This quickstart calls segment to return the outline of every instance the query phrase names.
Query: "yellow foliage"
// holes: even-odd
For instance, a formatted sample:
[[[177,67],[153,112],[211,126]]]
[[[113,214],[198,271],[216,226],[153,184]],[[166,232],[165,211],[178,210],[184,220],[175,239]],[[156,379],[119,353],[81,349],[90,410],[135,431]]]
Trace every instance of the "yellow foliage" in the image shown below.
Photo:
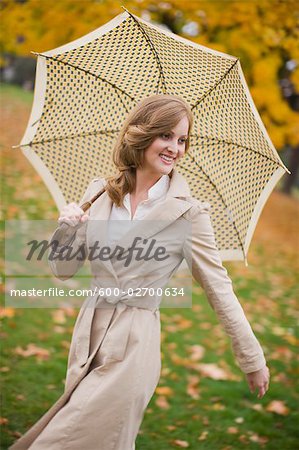
[[[284,128],[282,127],[276,126],[276,125],[272,123],[268,126],[267,130],[274,146],[277,149],[282,148],[285,142],[285,135]]]
[[[255,84],[268,84],[274,82],[277,84],[277,76],[279,67],[281,62],[278,56],[274,54],[271,54],[256,61],[252,69],[253,80]]]

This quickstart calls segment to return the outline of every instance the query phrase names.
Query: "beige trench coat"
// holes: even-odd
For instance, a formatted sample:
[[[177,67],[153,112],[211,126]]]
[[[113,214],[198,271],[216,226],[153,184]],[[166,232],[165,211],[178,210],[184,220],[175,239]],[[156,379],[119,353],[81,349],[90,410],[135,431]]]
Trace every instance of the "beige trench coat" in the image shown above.
[[[127,295],[129,288],[136,290],[140,287],[160,288],[165,286],[184,258],[193,274],[204,290],[211,306],[215,311],[226,332],[231,339],[232,346],[238,365],[245,374],[261,369],[266,363],[262,349],[252,330],[241,306],[233,290],[232,283],[220,259],[209,214],[210,204],[192,199],[188,184],[182,175],[174,170],[166,199],[151,210],[143,221],[138,222],[121,240],[121,246],[128,249],[134,236],[141,236],[145,239],[154,239],[167,248],[170,256],[166,261],[142,263],[132,260],[129,266],[125,267],[123,261],[97,259],[91,262],[91,269],[93,274],[92,287],[105,288],[121,287],[121,294],[116,297],[96,294],[86,299],[79,313],[74,329],[69,356],[65,390],[63,394],[35,425],[12,446],[11,450],[23,449],[38,450],[134,450],[135,440],[146,408],[158,384],[161,366],[160,349],[160,317],[159,306],[161,299],[158,295],[137,297]],[[107,228],[112,202],[105,192],[89,209],[90,220],[86,224],[68,228],[62,234],[59,226],[51,239],[59,242],[58,252],[73,237],[72,248],[88,248],[96,239],[101,247],[105,245]],[[84,261],[73,260],[67,261],[49,261],[54,274],[61,279],[70,278],[80,267]],[[87,201],[101,189],[105,182],[102,178],[91,182],[81,202]],[[192,233],[185,231],[184,224],[192,225]]]

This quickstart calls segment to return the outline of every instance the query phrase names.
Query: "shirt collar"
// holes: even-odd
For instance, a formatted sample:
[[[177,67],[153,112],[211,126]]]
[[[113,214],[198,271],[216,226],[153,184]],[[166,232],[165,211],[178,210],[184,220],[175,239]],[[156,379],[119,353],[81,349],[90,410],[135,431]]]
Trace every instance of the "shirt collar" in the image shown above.
[[[170,179],[168,175],[162,175],[158,181],[148,190],[148,197],[147,201],[151,201],[156,200],[166,195],[168,191],[170,183]],[[124,196],[124,205],[128,206],[129,204],[130,195],[129,193]]]
[[[168,175],[162,175],[158,181],[148,190],[148,199],[153,200],[155,200],[165,195],[166,195],[167,192],[169,188],[170,180]]]

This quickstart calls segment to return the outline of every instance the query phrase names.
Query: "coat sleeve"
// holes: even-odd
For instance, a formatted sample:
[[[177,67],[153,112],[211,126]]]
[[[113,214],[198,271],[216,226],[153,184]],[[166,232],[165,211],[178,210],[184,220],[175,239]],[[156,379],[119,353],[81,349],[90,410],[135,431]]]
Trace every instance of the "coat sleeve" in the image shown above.
[[[204,290],[210,304],[217,316],[225,331],[231,339],[232,348],[240,368],[244,373],[248,373],[256,371],[262,368],[267,364],[261,347],[256,337],[234,292],[231,279],[222,263],[216,243],[213,229],[210,217],[210,204],[206,202],[202,202],[193,206],[184,217],[192,223],[192,232],[186,238],[183,250],[186,261],[194,277]]]
[[[88,222],[80,223],[74,227],[63,223],[58,226],[54,232],[50,240],[50,249],[48,255],[48,263],[54,275],[61,280],[65,280],[70,278],[75,275],[78,270],[83,266],[87,256],[86,233]],[[81,205],[92,198],[103,186],[103,181],[100,179],[96,179],[91,182],[79,203]],[[90,214],[90,208],[87,213]]]

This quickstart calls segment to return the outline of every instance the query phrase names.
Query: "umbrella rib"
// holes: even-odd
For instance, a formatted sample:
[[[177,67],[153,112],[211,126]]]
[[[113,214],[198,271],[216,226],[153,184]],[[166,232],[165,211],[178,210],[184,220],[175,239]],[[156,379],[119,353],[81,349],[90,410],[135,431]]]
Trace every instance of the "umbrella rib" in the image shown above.
[[[126,92],[117,86],[113,83],[100,76],[96,75],[89,71],[74,65],[68,62],[63,61],[53,56],[48,56],[41,53],[33,52],[34,54],[38,55],[47,59],[50,59],[74,68],[90,75],[108,84],[118,91],[119,91],[126,96],[130,98],[130,100],[135,101],[135,99]],[[127,113],[129,112],[121,97],[119,97],[120,101],[121,101]],[[119,93],[117,92],[118,96],[119,96]]]
[[[226,209],[228,209],[228,207],[222,195],[215,184],[211,179],[209,176],[191,154],[187,155],[192,159],[194,164],[196,164],[207,179],[208,181],[214,188],[221,200]],[[244,247],[239,233],[234,220],[232,220],[235,231],[236,234],[240,243],[245,260],[246,256]],[[194,174],[194,175],[198,175],[197,173],[188,169],[187,170],[187,171]]]
[[[231,145],[235,145],[236,147],[241,148],[250,152],[257,153],[258,155],[263,157],[276,164],[277,164],[284,169],[284,167],[280,162],[273,159],[268,156],[258,152],[259,151],[252,149],[254,148],[246,147],[245,145],[237,144],[236,142],[232,142],[226,141],[223,139],[219,139],[211,137],[205,136],[201,136],[198,134],[192,134],[189,136],[195,136],[201,139],[201,138],[219,142],[220,143]],[[193,147],[194,147],[198,144],[194,144]]]
[[[151,49],[157,62],[159,71],[160,73],[158,86],[159,88],[160,78],[162,82],[163,91],[164,95],[167,92],[164,74],[161,62],[158,54],[152,41],[140,23],[127,9],[123,7],[132,19],[135,22],[145,38]]]
[[[239,59],[238,57],[232,65],[217,82],[201,97],[191,108],[191,110],[195,109],[198,105],[200,103],[218,86],[229,73],[239,61]]]
[[[264,158],[265,158],[274,163],[279,165],[280,167],[284,168],[284,167],[280,162],[273,159],[268,156],[258,152],[258,151],[248,147],[244,146],[240,144],[223,140],[218,139],[213,137],[201,136],[197,134],[192,134],[191,137],[193,136],[194,137],[195,136],[199,138],[203,138],[205,139],[217,141],[218,143],[222,143],[235,146],[239,148],[241,148],[248,151],[256,153]],[[192,145],[194,147],[201,144],[196,144]]]
[[[67,139],[79,138],[88,136],[93,135],[103,134],[107,135],[111,133],[118,133],[121,131],[119,130],[106,130],[104,131],[93,131],[88,133],[69,135],[71,136],[65,136],[54,138],[38,141],[33,142],[33,141],[27,144],[21,144],[17,147],[30,146],[36,145],[38,144],[42,144],[50,142],[54,142]]]

